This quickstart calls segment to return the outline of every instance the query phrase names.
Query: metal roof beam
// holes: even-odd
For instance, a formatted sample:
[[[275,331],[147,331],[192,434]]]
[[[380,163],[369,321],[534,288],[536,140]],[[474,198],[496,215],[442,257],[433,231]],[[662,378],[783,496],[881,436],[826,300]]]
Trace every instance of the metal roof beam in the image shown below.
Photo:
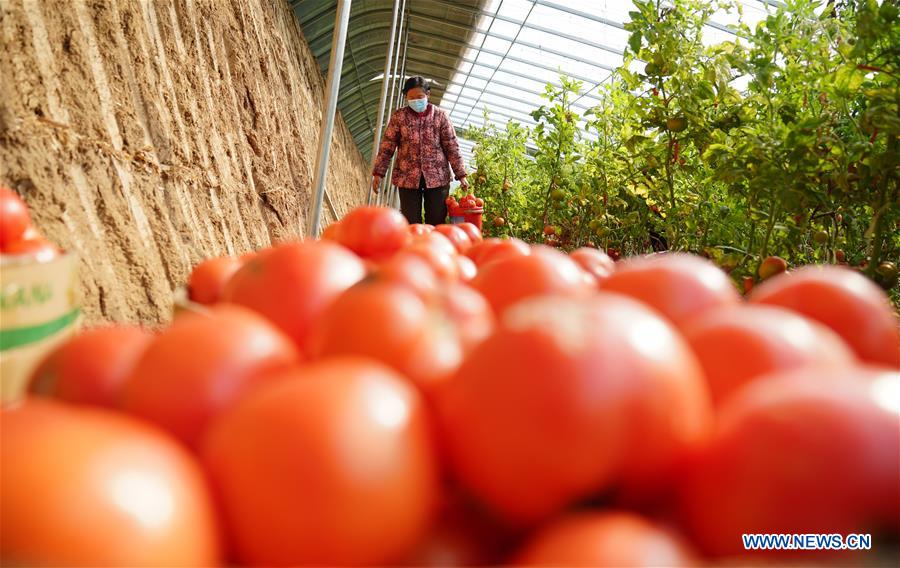
[[[478,15],[492,17],[498,20],[520,25],[524,28],[560,37],[621,56],[624,54],[623,50],[547,27],[529,23],[523,23],[515,19],[488,12],[478,11]],[[446,27],[455,27],[466,31],[473,30],[473,33],[486,34],[490,36],[511,41],[510,37],[488,31],[480,31],[475,27],[471,27],[451,21],[425,14],[410,12],[409,17],[430,22]],[[328,28],[307,40],[317,58],[321,55],[315,47],[329,35]],[[391,11],[383,8],[374,8],[360,11],[353,15],[353,19],[382,14],[388,15]],[[454,7],[467,12],[468,9],[461,7]],[[352,33],[349,39],[356,37]]]

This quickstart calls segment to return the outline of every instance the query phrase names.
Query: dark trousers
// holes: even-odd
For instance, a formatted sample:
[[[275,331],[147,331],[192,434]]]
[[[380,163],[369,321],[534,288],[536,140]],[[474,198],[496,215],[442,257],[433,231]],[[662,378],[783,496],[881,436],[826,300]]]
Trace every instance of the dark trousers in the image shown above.
[[[447,207],[445,202],[449,194],[449,185],[435,188],[426,188],[424,176],[420,180],[420,188],[399,188],[398,192],[401,206],[401,212],[410,224],[421,224],[423,220],[422,212],[424,203],[424,220],[425,224],[437,225],[445,223],[447,215]]]

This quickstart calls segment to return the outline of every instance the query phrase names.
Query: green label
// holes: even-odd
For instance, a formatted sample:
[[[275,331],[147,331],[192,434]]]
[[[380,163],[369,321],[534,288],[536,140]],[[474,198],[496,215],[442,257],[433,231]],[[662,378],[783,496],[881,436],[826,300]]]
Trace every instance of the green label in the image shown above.
[[[0,351],[4,351],[37,342],[47,338],[64,329],[76,321],[81,310],[75,309],[54,320],[33,326],[15,328],[0,330]]]

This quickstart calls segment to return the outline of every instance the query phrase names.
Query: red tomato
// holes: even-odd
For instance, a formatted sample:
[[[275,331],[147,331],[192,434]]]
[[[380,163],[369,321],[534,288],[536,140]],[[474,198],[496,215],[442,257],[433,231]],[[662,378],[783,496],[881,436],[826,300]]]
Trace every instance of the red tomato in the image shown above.
[[[454,323],[462,343],[463,351],[467,353],[478,344],[487,338],[493,332],[495,325],[495,319],[487,300],[478,292],[468,285],[461,283],[448,284],[437,296],[439,304]]]
[[[484,295],[496,314],[500,314],[510,306],[528,297],[549,294],[567,295],[580,298],[587,297],[591,291],[578,264],[562,253],[546,247],[535,246],[529,256],[517,256],[491,262],[481,267],[477,275],[472,281],[472,286]]]
[[[857,368],[828,370],[807,368],[782,373],[751,384],[734,395],[721,410],[715,435],[691,465],[680,493],[679,506],[683,525],[705,552],[716,557],[751,553],[743,550],[742,533],[826,533],[871,533],[882,525],[900,522],[900,483],[900,410],[897,406],[900,376],[896,371]],[[811,551],[766,551],[755,554],[790,556],[816,554]],[[822,557],[832,557],[836,551],[818,551]]]
[[[154,336],[143,328],[135,326],[110,326],[90,329],[70,339],[52,351],[42,362],[31,376],[29,390],[34,393],[58,398],[72,403],[116,407],[124,384]]]
[[[298,363],[299,357],[296,349],[289,339],[263,318],[248,310],[234,306],[213,307],[210,314],[188,314],[181,316],[152,342],[137,364],[123,389],[121,407],[128,412],[157,424],[192,448],[197,448],[211,421],[255,387],[269,380],[273,373]]]
[[[188,295],[191,300],[200,304],[211,305],[218,302],[228,281],[243,264],[241,260],[229,256],[207,259],[195,266],[190,275],[188,282]]]
[[[467,222],[456,224],[456,226],[464,230],[468,235],[473,245],[483,242],[482,232],[474,224]]]
[[[367,206],[354,209],[341,220],[341,229],[338,236],[340,243],[360,256],[377,260],[387,258],[403,247],[408,242],[409,236],[408,222],[398,210],[386,207]]]
[[[239,255],[238,259],[242,265],[249,261],[253,259],[257,256],[258,252],[254,250],[252,250]]]
[[[614,273],[600,284],[602,290],[624,294],[644,302],[661,313],[679,328],[692,318],[712,309],[739,304],[741,297],[728,276],[712,263],[700,257],[682,253],[667,253],[633,258],[618,264]]]
[[[430,297],[437,293],[441,282],[430,262],[418,254],[404,250],[396,254],[378,267],[375,272],[376,277],[380,280],[408,286],[424,298]]]
[[[476,207],[480,208],[484,206],[484,200],[481,198],[475,198],[474,203],[475,207]]]
[[[459,336],[445,313],[431,305],[409,288],[386,282],[370,282],[366,281],[348,290],[323,313],[310,340],[310,355],[317,359],[342,355],[365,356],[388,365],[427,391],[454,372],[461,362],[463,349]]]
[[[478,270],[475,264],[472,260],[465,256],[460,255],[456,259],[459,271],[460,279],[465,282],[469,282],[474,279],[477,274]]]
[[[455,245],[444,235],[436,231],[432,231],[426,234],[414,236],[408,246],[410,247],[416,245],[425,244],[432,247],[437,251],[444,252],[448,254],[455,255],[457,251]]]
[[[433,231],[434,227],[430,225],[420,224],[411,224],[408,228],[409,233],[414,236],[429,233]]]
[[[695,566],[699,563],[696,555],[680,536],[634,513],[615,511],[587,511],[563,516],[535,534],[516,557],[514,564],[518,566],[651,567]]]
[[[448,225],[438,225],[434,230],[446,236],[451,242],[460,254],[464,254],[468,249],[472,247],[473,243],[467,232],[461,228],[455,225]]]
[[[781,306],[820,322],[837,332],[854,350],[861,360],[877,364],[885,364],[896,368],[900,366],[900,329],[897,318],[886,294],[873,283],[852,269],[838,266],[807,266],[790,273],[777,276],[757,286],[749,298],[751,302]]]
[[[720,404],[742,386],[772,372],[804,367],[838,367],[855,365],[856,358],[852,351],[837,334],[823,325],[784,309],[760,305],[742,305],[712,311],[694,320],[682,331],[702,365],[715,403]]]
[[[86,407],[74,407],[43,399],[26,399],[23,403],[0,411],[0,460],[4,466],[0,482],[0,554],[5,564],[40,566],[217,566],[220,554],[215,514],[202,472],[192,458],[172,440],[155,429],[117,413]]]
[[[239,269],[229,281],[223,294],[223,300],[251,308],[267,317],[288,335],[303,351],[313,321],[340,294],[365,276],[366,271],[362,261],[343,247],[329,242],[292,242],[277,246],[262,253]]]
[[[448,251],[440,241],[434,241],[432,242],[418,242],[404,249],[403,254],[415,255],[427,261],[440,279],[446,282],[454,282],[459,280],[460,276],[460,267],[456,260],[457,255],[455,249]],[[439,236],[444,236],[437,233],[432,233],[432,235]]]
[[[593,276],[598,285],[610,276],[616,270],[616,263],[607,254],[595,248],[583,247],[569,253],[570,258],[579,264],[581,268]]]
[[[205,444],[204,461],[219,493],[238,560],[245,565],[357,565],[392,564],[410,549],[427,528],[437,497],[437,472],[429,422],[423,402],[415,389],[387,368],[364,359],[335,359],[286,373],[284,378],[258,391],[218,422]]]
[[[489,238],[472,247],[467,254],[473,261],[480,268],[491,262],[502,259],[520,256],[526,256],[531,254],[531,249],[528,244],[518,239],[511,239]]]
[[[321,240],[327,240],[336,242],[340,242],[340,238],[341,224],[339,220],[327,226],[323,231],[320,237]]]
[[[8,242],[3,250],[3,254],[12,255],[28,255],[33,256],[35,261],[40,262],[48,262],[54,259],[61,254],[60,249],[55,245],[43,237],[39,237],[31,239]]]
[[[451,380],[445,382],[436,392],[438,416],[450,461],[457,476],[478,498],[511,523],[532,523],[547,518],[574,501],[600,493],[626,481],[631,487],[652,489],[665,477],[685,450],[707,432],[712,414],[700,367],[684,341],[664,320],[638,302],[616,295],[602,293],[587,301],[548,297],[525,301],[506,311],[495,333],[474,349]]]
[[[7,253],[6,248],[9,244],[23,239],[25,231],[31,226],[31,221],[27,206],[17,194],[8,188],[0,187],[0,250]]]

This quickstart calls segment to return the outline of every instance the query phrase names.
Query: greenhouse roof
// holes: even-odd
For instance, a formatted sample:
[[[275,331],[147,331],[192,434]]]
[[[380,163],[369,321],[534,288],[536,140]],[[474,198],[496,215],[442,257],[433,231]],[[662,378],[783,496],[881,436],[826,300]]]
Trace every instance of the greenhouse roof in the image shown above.
[[[560,74],[582,81],[584,87],[574,106],[579,114],[598,103],[596,90],[622,62],[629,33],[623,27],[634,7],[631,0],[400,0],[403,9],[397,42],[406,65],[399,64],[396,76],[420,75],[433,80],[431,101],[447,111],[459,134],[467,127],[484,125],[483,110],[488,109],[491,122],[502,127],[510,118],[528,126],[535,124],[529,113],[544,102],[541,96],[547,83],[559,84]],[[390,42],[394,2],[390,0],[357,0],[352,3],[338,105],[363,155],[369,160],[376,124],[386,55]],[[335,0],[295,0],[292,5],[312,50],[323,70],[327,70],[336,9]],[[733,38],[730,26],[738,22],[738,13],[721,11],[714,15],[703,36],[711,44]],[[766,17],[768,11],[782,4],[779,0],[740,0],[743,21],[752,26]],[[468,163],[472,150],[472,142],[461,138],[460,145]]]

